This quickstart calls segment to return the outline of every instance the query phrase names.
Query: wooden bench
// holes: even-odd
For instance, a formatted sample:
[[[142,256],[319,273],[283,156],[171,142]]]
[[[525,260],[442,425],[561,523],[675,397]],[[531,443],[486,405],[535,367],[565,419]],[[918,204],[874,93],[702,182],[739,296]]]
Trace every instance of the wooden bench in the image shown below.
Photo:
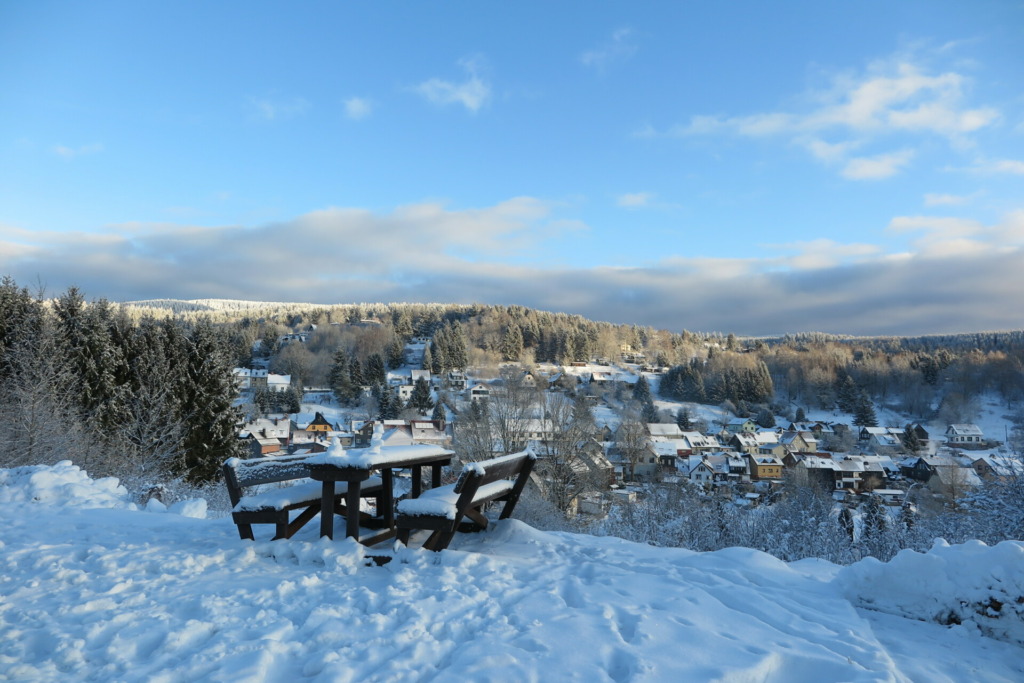
[[[304,525],[320,512],[322,500],[322,483],[308,479],[309,471],[305,455],[245,459],[231,458],[221,467],[232,505],[232,519],[237,526],[241,539],[254,540],[252,524],[275,524],[274,540],[291,537]],[[364,482],[360,493],[361,497],[373,497],[380,501],[383,489],[380,477],[372,477]],[[245,489],[256,485],[294,481],[292,485],[247,495]],[[340,514],[345,513],[344,498],[348,488],[343,483],[335,489],[335,510]],[[294,519],[290,519],[290,512],[302,509]]]
[[[510,517],[528,480],[536,458],[530,450],[515,454],[466,464],[456,483],[427,490],[418,497],[398,501],[396,523],[398,530],[398,540],[407,545],[412,530],[417,529],[433,531],[422,547],[430,550],[439,551],[447,547],[456,531],[482,530],[488,526],[488,520],[481,510],[489,502],[505,501],[499,519]]]

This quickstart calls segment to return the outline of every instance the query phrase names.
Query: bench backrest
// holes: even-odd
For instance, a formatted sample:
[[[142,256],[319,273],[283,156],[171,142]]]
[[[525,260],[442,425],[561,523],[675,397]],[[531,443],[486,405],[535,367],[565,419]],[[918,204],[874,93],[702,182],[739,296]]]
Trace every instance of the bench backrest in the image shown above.
[[[305,462],[308,456],[304,455],[265,457],[246,459],[232,458],[225,462],[222,468],[232,505],[236,505],[241,498],[245,487],[304,478],[309,476],[309,469]]]
[[[462,493],[471,482],[477,488],[502,479],[507,479],[517,476],[522,479],[528,476],[536,457],[531,451],[525,451],[520,453],[466,464],[454,488],[454,493]],[[523,470],[527,470],[524,477]]]

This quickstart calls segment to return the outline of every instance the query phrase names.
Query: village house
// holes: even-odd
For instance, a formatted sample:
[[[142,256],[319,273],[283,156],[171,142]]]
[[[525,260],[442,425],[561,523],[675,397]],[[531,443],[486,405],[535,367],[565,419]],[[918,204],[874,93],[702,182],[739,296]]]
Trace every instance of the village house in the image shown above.
[[[742,454],[752,455],[757,453],[760,446],[758,439],[753,433],[745,432],[739,432],[731,436],[728,442],[728,446],[733,450]]]
[[[730,434],[735,434],[741,432],[745,432],[752,433],[756,432],[759,428],[755,421],[749,418],[734,418],[725,424],[724,429]]]
[[[467,388],[467,379],[464,373],[456,371],[449,371],[445,379],[445,385],[452,390],[461,392]]]
[[[682,437],[691,453],[697,455],[722,450],[722,445],[714,435],[707,435],[694,431],[682,432]]]
[[[835,460],[827,453],[817,453],[815,454],[789,454],[784,464],[793,471],[797,482],[804,485],[813,486],[825,491],[833,491],[836,487],[838,469]]]
[[[711,465],[703,458],[699,459],[693,458],[696,461],[690,469],[687,475],[690,482],[707,488],[710,488],[715,480],[715,472]]]
[[[772,455],[759,454],[745,456],[748,462],[751,480],[755,481],[760,480],[772,480],[781,479],[782,475],[783,465],[781,459]]]
[[[974,424],[949,424],[945,433],[947,443],[952,446],[971,448],[984,448],[987,444],[981,428]]]
[[[972,461],[971,466],[981,479],[986,480],[1005,481],[1015,477],[1024,477],[1024,461],[1016,457],[1003,456],[986,454]]]
[[[470,401],[486,400],[490,398],[490,389],[486,384],[478,383],[470,387],[469,392]]]
[[[647,423],[646,426],[651,441],[680,439],[683,438],[683,432],[676,423]]]
[[[246,446],[253,458],[282,451],[289,442],[291,437],[290,421],[284,417],[269,417],[256,419],[241,426],[238,437],[246,441]]]
[[[319,412],[312,413],[295,413],[291,419],[291,427],[294,441],[311,441],[318,440],[325,441],[328,437],[330,432],[340,431],[339,426],[330,422]]]
[[[266,378],[266,388],[271,391],[280,392],[287,391],[291,386],[291,375],[282,375],[271,373],[267,373]]]
[[[789,453],[812,453],[817,451],[817,440],[810,431],[806,432],[788,431],[779,436],[779,442]]]

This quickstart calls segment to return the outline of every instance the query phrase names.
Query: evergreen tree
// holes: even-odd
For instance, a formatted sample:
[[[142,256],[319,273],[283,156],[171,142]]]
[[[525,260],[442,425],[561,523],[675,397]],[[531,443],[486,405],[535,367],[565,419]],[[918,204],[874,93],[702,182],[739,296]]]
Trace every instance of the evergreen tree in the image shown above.
[[[689,409],[684,406],[677,411],[676,420],[677,425],[683,432],[688,432],[693,430],[693,425],[691,415]]]
[[[362,391],[362,387],[368,384],[362,372],[362,368],[358,358],[353,357],[349,362],[349,377],[353,387],[357,389],[360,393]]]
[[[389,345],[387,351],[387,364],[390,369],[396,369],[402,366],[405,362],[404,345],[397,336]]]
[[[296,387],[292,387],[282,392],[275,392],[279,395],[278,402],[277,412],[289,414],[299,413],[301,409],[302,392],[300,388]]]
[[[862,392],[855,406],[853,424],[862,427],[878,427],[877,419],[873,405],[866,392]]]
[[[433,362],[432,354],[431,349],[429,345],[424,348],[423,358],[422,359],[421,368],[430,371],[432,370]]]
[[[649,383],[645,376],[641,374],[638,380],[633,386],[632,395],[633,399],[643,404],[653,401]]]
[[[854,413],[860,397],[860,393],[853,379],[850,375],[845,375],[839,382],[836,392],[836,403],[840,410],[847,413]]]
[[[902,441],[904,446],[910,453],[915,454],[922,450],[922,444],[913,425],[911,424],[907,424],[902,435]]]
[[[388,420],[397,419],[399,415],[401,407],[398,397],[386,385],[379,385],[377,391],[379,395],[378,402],[378,419],[383,420]]]
[[[190,481],[200,482],[212,480],[219,471],[222,462],[241,453],[235,427],[240,420],[240,411],[233,405],[236,394],[231,361],[217,332],[208,321],[202,320],[195,325],[188,338],[188,352],[186,363],[185,395],[179,404],[189,413],[183,439],[185,474]]]
[[[442,347],[434,338],[431,342],[426,352],[425,359],[429,356],[431,363],[429,368],[433,375],[441,376],[450,366]]]
[[[437,422],[442,421],[446,421],[446,412],[443,404],[439,399],[434,406],[433,411],[431,415],[431,420]]]
[[[658,423],[659,417],[657,409],[652,400],[642,404],[641,405],[641,415],[644,421],[648,423]]]
[[[369,356],[366,363],[366,371],[365,375],[366,381],[372,384],[379,384],[383,385],[387,383],[387,377],[386,370],[383,358],[380,353],[374,353]]]
[[[762,408],[759,412],[756,418],[756,423],[763,428],[772,428],[776,426],[774,416],[768,408]]]
[[[524,345],[523,336],[521,330],[517,324],[513,323],[508,326],[502,340],[500,349],[504,361],[519,361],[522,356]]]
[[[343,349],[339,349],[334,355],[332,364],[329,373],[329,383],[336,400],[340,403],[346,403],[353,399],[355,394],[355,387],[351,379],[350,372],[351,363],[347,353]]]
[[[431,397],[431,389],[425,378],[421,377],[416,380],[413,391],[407,404],[407,407],[412,408],[421,413],[425,413],[434,407],[434,402]]]
[[[798,407],[796,413],[794,420],[796,422],[805,422],[807,419],[805,411],[802,407]]]

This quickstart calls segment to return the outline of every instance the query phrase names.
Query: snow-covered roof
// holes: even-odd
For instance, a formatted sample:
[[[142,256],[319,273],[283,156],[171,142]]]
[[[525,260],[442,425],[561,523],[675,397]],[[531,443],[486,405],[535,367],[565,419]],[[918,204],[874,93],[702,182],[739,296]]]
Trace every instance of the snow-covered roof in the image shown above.
[[[947,426],[946,435],[961,436],[983,436],[983,432],[979,426],[975,424],[951,424]]]
[[[647,428],[649,433],[652,438],[682,438],[683,432],[677,424],[673,423],[647,423]]]

